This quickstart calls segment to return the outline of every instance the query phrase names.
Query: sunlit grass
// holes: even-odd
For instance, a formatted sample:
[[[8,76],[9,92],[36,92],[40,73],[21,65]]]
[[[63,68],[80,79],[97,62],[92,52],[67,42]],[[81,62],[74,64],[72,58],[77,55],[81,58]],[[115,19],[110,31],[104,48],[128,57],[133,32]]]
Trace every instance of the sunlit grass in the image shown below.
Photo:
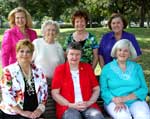
[[[129,28],[125,30],[128,31],[134,34],[135,34],[136,37],[142,50],[142,54],[143,53],[139,61],[138,61],[142,66],[144,71],[145,77],[148,82],[150,81],[150,34],[149,36],[150,32],[150,29],[144,28]],[[88,28],[87,30],[92,33],[95,34],[96,38],[99,44],[100,41],[101,36],[110,30],[107,28]],[[62,45],[64,42],[64,41],[68,35],[74,31],[74,29],[70,28],[66,28],[68,29],[60,29],[60,33],[57,39]],[[0,42],[1,44],[2,36],[3,34],[5,29],[0,29]],[[98,74],[100,73],[100,68],[98,65],[95,71],[97,75]],[[40,29],[35,29],[37,32],[38,36],[41,36],[41,33]],[[1,74],[1,69],[0,67],[0,76]]]

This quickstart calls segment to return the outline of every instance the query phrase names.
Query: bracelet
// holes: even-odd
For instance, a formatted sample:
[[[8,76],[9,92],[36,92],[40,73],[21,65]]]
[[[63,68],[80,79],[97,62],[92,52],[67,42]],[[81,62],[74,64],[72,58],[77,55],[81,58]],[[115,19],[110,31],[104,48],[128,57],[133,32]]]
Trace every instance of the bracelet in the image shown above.
[[[43,113],[45,110],[45,105],[43,104],[39,104],[37,108],[38,109],[40,109]]]

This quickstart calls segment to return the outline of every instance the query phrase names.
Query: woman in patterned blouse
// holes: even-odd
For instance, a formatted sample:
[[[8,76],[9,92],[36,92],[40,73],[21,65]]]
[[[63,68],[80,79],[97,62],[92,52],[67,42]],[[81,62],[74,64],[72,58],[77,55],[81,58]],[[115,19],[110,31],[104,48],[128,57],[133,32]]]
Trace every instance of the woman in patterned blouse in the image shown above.
[[[66,50],[67,46],[72,42],[79,42],[82,46],[82,56],[80,60],[82,62],[90,63],[91,64],[93,69],[95,69],[96,66],[98,61],[98,47],[99,47],[95,37],[94,35],[86,31],[86,26],[88,22],[88,16],[86,12],[82,11],[78,10],[80,11],[77,11],[73,14],[72,19],[72,23],[75,29],[75,32],[69,35],[65,42],[64,46],[64,50]]]
[[[32,43],[28,40],[20,40],[17,44],[16,50],[16,54],[17,62],[8,66],[4,68],[3,73],[4,71],[1,82],[2,100],[0,107],[3,115],[3,119],[34,119],[40,117],[42,117],[42,115],[45,110],[45,106],[47,99],[48,94],[47,91],[47,84],[46,79],[42,71],[35,66],[35,65],[31,63],[33,51],[34,51],[34,47]]]

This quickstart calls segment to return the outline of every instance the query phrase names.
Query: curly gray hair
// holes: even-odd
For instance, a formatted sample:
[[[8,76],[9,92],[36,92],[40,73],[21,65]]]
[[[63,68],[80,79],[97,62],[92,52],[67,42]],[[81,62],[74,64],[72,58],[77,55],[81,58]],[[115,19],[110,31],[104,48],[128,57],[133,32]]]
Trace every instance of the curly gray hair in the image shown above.
[[[111,55],[112,57],[116,57],[116,53],[117,49],[122,48],[128,48],[130,52],[130,58],[132,59],[137,58],[137,54],[135,49],[132,44],[128,39],[122,39],[118,41],[117,41],[113,47],[111,51]]]
[[[48,20],[44,22],[41,26],[41,32],[43,36],[45,28],[45,27],[49,25],[54,25],[56,29],[56,34],[58,34],[60,32],[58,23],[55,21],[52,20]]]

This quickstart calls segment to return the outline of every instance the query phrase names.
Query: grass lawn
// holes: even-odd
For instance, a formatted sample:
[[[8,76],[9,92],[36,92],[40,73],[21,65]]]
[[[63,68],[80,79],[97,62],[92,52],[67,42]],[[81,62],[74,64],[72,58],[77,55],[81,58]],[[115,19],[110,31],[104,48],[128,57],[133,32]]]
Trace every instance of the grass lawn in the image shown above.
[[[143,53],[139,61],[138,61],[142,66],[144,70],[145,77],[148,83],[149,83],[150,79],[150,57],[149,59],[150,55],[150,29],[144,28],[129,28],[125,30],[128,31],[134,34],[135,34],[136,37],[138,41]],[[106,28],[88,28],[87,30],[92,33],[95,34],[96,37],[98,42],[100,41],[100,39],[104,33],[105,33],[109,30]],[[66,36],[67,36],[74,31],[72,30],[74,29],[61,29],[60,36],[59,34],[58,39],[59,41],[62,45],[64,41]],[[0,44],[1,42],[3,33],[5,29],[0,29]],[[39,29],[36,29],[37,32],[40,37],[41,34]],[[100,68],[99,67],[95,70],[98,72]],[[0,69],[0,75],[2,74],[1,67]]]

